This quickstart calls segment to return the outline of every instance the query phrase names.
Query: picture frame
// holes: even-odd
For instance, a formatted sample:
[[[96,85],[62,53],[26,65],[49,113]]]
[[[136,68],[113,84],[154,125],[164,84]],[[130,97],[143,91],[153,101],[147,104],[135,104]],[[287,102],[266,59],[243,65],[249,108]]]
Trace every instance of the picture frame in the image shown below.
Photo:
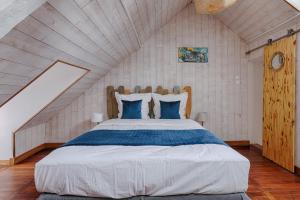
[[[206,47],[178,47],[178,54],[177,59],[179,63],[208,63],[208,48]]]

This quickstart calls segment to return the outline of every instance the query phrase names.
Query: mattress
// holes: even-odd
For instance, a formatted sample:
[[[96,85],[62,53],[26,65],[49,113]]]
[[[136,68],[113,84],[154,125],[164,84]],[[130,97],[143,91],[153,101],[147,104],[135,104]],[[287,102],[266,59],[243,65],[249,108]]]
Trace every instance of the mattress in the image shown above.
[[[248,176],[250,165],[249,161],[243,156],[228,146],[215,144],[196,144],[192,145],[168,146],[128,146],[114,145],[92,146],[68,146],[57,149],[37,163],[35,169],[35,181],[36,187],[39,192],[51,193],[62,195],[70,195],[94,197],[126,198],[136,196],[163,196],[189,194],[221,194],[242,193],[246,191],[248,186]],[[144,129],[175,130],[204,129],[199,124],[192,120],[159,120],[155,119],[151,120],[125,120],[115,119],[106,121],[92,129],[95,130],[133,130]]]

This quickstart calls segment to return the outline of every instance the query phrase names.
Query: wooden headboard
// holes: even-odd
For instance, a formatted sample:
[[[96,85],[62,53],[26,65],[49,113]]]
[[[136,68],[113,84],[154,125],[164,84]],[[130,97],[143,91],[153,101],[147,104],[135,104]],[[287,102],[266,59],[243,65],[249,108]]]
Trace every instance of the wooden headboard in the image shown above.
[[[143,90],[140,86],[136,86],[133,91],[130,91],[130,89],[125,89],[125,87],[124,86],[120,86],[116,89],[112,86],[108,86],[107,89],[107,111],[108,117],[109,119],[118,118],[118,109],[117,102],[115,96],[115,92],[119,92],[121,94],[142,93],[152,93],[152,87],[148,86],[144,89]],[[161,94],[163,95],[172,93],[174,94],[178,94],[183,92],[187,92],[188,96],[186,108],[186,118],[190,118],[192,105],[192,90],[190,86],[186,86],[182,88],[180,88],[177,86],[174,87],[171,92],[167,89],[162,88],[164,87],[158,86],[156,89],[155,93]],[[152,118],[153,116],[153,109],[154,105],[153,100],[149,103],[150,112],[149,114]]]

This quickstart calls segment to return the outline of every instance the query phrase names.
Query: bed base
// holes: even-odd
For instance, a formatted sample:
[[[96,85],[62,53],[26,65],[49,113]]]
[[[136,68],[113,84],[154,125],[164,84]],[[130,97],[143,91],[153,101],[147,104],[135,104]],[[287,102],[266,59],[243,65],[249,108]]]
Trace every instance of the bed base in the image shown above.
[[[139,196],[122,199],[123,200],[252,200],[244,193],[237,193],[233,194],[213,195],[194,194],[186,195],[167,196],[161,197],[143,196]],[[70,196],[62,196],[55,194],[50,194],[42,193],[37,200],[113,200],[110,198],[96,198],[90,197]]]

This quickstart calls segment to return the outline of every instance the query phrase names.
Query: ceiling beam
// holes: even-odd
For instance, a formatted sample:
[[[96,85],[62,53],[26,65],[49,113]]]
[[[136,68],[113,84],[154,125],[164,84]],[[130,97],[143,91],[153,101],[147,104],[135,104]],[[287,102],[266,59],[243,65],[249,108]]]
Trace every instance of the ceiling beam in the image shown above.
[[[0,39],[4,36],[15,26],[20,22],[23,20],[35,10],[41,6],[42,4],[46,2],[46,0],[2,0],[2,3],[4,2],[5,4],[1,4],[4,6],[1,6],[0,13],[0,20],[1,24],[0,29]]]

